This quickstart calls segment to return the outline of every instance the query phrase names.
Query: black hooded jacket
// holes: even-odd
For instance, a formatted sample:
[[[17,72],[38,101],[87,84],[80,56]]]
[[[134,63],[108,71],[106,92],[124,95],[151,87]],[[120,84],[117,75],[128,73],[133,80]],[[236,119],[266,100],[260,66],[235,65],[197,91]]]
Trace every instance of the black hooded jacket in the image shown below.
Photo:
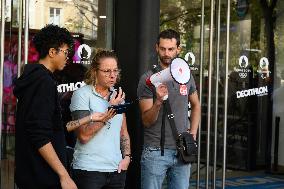
[[[15,158],[16,164],[15,181],[19,188],[37,189],[54,188],[61,185],[58,176],[41,156],[38,151],[41,147],[50,142],[51,142],[59,158],[66,168],[65,138],[64,135],[64,129],[62,123],[61,114],[56,84],[53,75],[46,67],[41,64],[27,64],[20,78],[15,81],[14,95],[18,98],[16,121],[16,145]]]

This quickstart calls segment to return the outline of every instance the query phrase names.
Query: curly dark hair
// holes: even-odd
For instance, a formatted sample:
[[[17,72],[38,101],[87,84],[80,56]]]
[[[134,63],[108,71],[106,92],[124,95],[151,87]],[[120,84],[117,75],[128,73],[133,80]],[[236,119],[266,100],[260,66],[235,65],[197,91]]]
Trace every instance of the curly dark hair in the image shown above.
[[[66,28],[51,24],[48,24],[37,33],[32,40],[35,46],[35,47],[39,54],[40,59],[44,58],[48,55],[50,47],[51,48],[59,49],[63,44],[69,45],[68,46],[72,53],[72,51],[74,42],[73,39],[72,35],[70,33]]]
[[[177,43],[178,44],[176,44],[178,48],[180,44],[180,34],[176,31],[172,29],[168,29],[166,30],[165,30],[161,32],[160,33],[157,39],[157,44],[159,45],[160,40],[161,38],[164,39],[174,39],[172,38],[176,39]]]
[[[101,63],[101,60],[105,58],[112,58],[116,60],[116,61],[118,65],[118,59],[116,53],[112,50],[102,49],[100,48],[96,50],[96,53],[88,70],[85,75],[85,79],[84,82],[89,85],[95,85],[96,83],[96,73],[98,70]],[[119,81],[120,77],[120,75],[118,75],[117,78],[117,82]]]

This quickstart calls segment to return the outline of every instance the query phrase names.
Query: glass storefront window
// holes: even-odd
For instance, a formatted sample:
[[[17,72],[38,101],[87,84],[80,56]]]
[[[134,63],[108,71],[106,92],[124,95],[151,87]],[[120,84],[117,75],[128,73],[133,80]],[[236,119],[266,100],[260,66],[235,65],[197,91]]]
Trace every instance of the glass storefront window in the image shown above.
[[[204,39],[204,48],[203,76],[199,75],[200,53],[201,1],[197,0],[192,1],[186,0],[169,0],[160,2],[160,30],[171,28],[180,32],[182,36],[181,43],[183,50],[180,56],[185,57],[190,52],[188,64],[193,65],[192,73],[199,88],[202,92],[202,97],[201,146],[201,166],[205,168],[206,164],[206,153],[207,136],[210,135],[210,162],[209,177],[213,178],[213,169],[214,137],[217,136],[217,169],[221,169],[222,164],[224,117],[224,102],[228,103],[227,118],[227,146],[226,163],[227,169],[234,170],[228,173],[228,178],[240,175],[254,174],[248,171],[271,172],[283,171],[284,163],[283,138],[284,132],[283,128],[284,108],[282,108],[284,79],[283,48],[283,18],[284,2],[275,0],[271,1],[257,1],[239,0],[231,1],[230,28],[229,26],[230,40],[228,69],[228,75],[225,74],[226,38],[227,1],[221,1],[214,1],[214,24],[213,31],[210,31],[210,1],[205,1]],[[208,75],[210,59],[209,51],[209,32],[213,32],[213,49],[211,82]],[[210,118],[211,129],[207,132],[208,114],[208,98],[212,102]],[[228,98],[224,99],[225,81],[228,77]],[[220,2],[220,28],[217,24],[218,2]],[[217,49],[217,31],[220,31],[220,45]],[[201,169],[201,179],[204,185],[205,170]],[[212,83],[212,94],[208,94],[209,83]],[[217,172],[217,178],[221,178],[221,172]],[[199,77],[202,79],[202,85],[199,85]],[[218,132],[214,134],[216,125]],[[216,99],[218,99],[218,104],[214,104]],[[217,111],[217,118],[214,115]],[[215,126],[215,119],[218,120]],[[194,56],[195,63],[192,62]],[[195,172],[194,165],[192,171]]]
[[[103,48],[112,49],[113,17],[113,0],[100,1],[98,0],[87,0],[83,1],[71,0],[29,0],[29,8],[28,55],[28,63],[30,64],[38,62],[38,55],[31,41],[34,35],[43,27],[48,24],[53,24],[65,27],[71,32],[75,40],[74,51],[74,56],[68,60],[70,61],[63,71],[57,74],[58,84],[58,90],[61,100],[63,119],[64,123],[68,122],[71,118],[69,110],[70,99],[74,90],[84,85],[83,78],[86,70],[89,66],[94,55],[96,48]],[[14,188],[14,180],[15,126],[16,99],[13,95],[13,87],[12,80],[18,75],[18,41],[19,37],[18,32],[20,19],[25,26],[25,1],[18,0],[12,1],[5,0],[7,6],[1,11],[5,11],[5,38],[4,73],[3,100],[2,104],[3,108],[2,117],[1,166],[1,188],[10,189]],[[24,37],[26,34],[23,28],[23,34],[21,38],[22,49],[20,54],[21,70],[24,65],[24,52],[25,54]],[[67,141],[70,146],[74,145],[74,136],[72,133],[67,135]],[[20,2],[23,2],[23,17],[19,16]]]

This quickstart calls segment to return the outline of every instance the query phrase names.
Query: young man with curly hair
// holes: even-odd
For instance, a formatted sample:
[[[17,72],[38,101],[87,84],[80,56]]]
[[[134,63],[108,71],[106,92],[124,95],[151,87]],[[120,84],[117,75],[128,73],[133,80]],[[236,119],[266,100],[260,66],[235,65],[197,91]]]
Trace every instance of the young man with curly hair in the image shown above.
[[[57,70],[63,70],[67,60],[69,52],[73,45],[73,38],[67,29],[52,25],[47,25],[36,34],[33,41],[39,54],[39,59],[38,63],[25,65],[24,71],[21,76],[15,82],[14,93],[18,100],[17,108],[16,133],[16,149],[15,160],[16,164],[15,179],[17,186],[21,189],[78,189],[66,170],[66,158],[64,128],[62,121],[56,82],[53,73]]]

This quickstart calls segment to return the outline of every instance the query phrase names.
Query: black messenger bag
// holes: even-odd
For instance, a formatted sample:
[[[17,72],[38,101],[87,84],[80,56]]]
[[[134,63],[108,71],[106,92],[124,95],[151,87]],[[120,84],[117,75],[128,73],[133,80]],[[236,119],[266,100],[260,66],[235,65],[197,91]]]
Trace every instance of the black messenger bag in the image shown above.
[[[164,112],[162,113],[165,114],[166,111],[167,112],[167,116],[169,120],[171,127],[174,138],[175,136],[177,148],[178,154],[177,154],[179,159],[186,164],[196,162],[197,160],[198,151],[197,142],[194,140],[193,135],[187,132],[184,132],[180,134],[179,135],[174,121],[174,116],[173,114],[168,100],[166,100],[162,103],[164,104],[165,112]],[[163,114],[163,119],[165,118],[165,115],[164,116]]]
[[[192,163],[197,161],[197,156],[198,152],[197,148],[197,144],[192,135],[193,134],[191,134],[187,132],[182,132],[178,137],[177,141],[177,145],[178,155],[181,160],[185,163]]]

